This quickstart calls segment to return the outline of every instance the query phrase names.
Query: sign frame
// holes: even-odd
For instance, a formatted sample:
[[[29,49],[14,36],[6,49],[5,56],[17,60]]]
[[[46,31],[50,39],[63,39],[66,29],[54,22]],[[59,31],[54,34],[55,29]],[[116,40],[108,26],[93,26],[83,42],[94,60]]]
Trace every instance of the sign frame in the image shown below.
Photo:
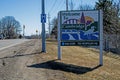
[[[99,41],[98,39],[99,44],[100,45],[98,45],[100,50],[99,59],[99,65],[103,65],[103,14],[102,10],[87,10],[90,11],[98,11],[98,19],[99,23],[98,21],[99,29]],[[71,12],[69,11],[60,11],[58,14],[58,58],[60,61],[62,57],[61,53],[62,55],[61,45],[62,47],[61,41],[62,43],[61,36],[61,12]],[[77,11],[79,10],[74,10]],[[81,11],[81,10],[80,9],[80,11]],[[84,9],[84,11],[85,11],[85,10]],[[68,46],[69,46],[69,45],[68,44]],[[70,46],[71,46],[71,45],[70,44]],[[73,46],[74,46],[74,45],[73,44]],[[79,46],[79,45],[78,44],[78,46]]]

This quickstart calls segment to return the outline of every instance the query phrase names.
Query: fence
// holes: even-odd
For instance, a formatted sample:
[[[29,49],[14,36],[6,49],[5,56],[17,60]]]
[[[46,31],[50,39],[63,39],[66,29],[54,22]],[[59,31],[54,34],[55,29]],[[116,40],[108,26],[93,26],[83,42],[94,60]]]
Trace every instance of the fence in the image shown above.
[[[109,51],[111,51],[115,53],[120,54],[120,34],[115,35],[117,34],[108,34],[110,35],[106,34],[104,36],[104,40],[103,47],[104,45],[104,50]]]

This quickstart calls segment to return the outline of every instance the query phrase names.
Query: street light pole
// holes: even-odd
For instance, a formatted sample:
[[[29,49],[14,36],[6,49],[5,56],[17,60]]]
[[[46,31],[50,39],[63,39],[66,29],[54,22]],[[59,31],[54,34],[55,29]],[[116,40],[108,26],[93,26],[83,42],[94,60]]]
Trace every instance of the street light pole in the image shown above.
[[[25,25],[23,25],[23,38],[25,38]]]
[[[42,52],[46,53],[46,41],[45,41],[46,39],[45,39],[45,22],[44,21],[42,21]],[[42,4],[41,5],[42,5],[42,15],[44,15],[45,14],[45,4],[44,4],[44,0],[41,0],[41,2]],[[43,17],[44,18],[44,16]],[[41,16],[42,17],[42,16]],[[41,18],[42,19],[42,18]]]

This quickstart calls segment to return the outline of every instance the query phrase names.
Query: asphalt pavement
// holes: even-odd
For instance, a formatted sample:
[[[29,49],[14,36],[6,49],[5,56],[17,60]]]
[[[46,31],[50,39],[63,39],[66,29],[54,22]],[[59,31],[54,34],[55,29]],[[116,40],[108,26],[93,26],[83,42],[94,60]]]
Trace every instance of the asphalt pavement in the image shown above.
[[[0,50],[1,50],[14,46],[18,44],[20,44],[26,41],[30,41],[27,39],[10,39],[6,40],[0,40]]]

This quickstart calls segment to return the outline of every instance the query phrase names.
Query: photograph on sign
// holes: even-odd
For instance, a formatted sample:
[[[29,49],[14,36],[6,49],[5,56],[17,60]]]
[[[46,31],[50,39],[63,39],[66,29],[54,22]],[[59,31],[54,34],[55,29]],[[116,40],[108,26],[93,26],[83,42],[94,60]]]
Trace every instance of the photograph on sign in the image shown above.
[[[60,23],[61,29],[60,27],[61,35],[61,45],[63,46],[67,46],[72,45],[70,46],[74,45],[72,46],[77,45],[83,45],[94,46],[98,46],[99,44],[99,11],[62,11],[61,13],[60,11],[61,25]]]

